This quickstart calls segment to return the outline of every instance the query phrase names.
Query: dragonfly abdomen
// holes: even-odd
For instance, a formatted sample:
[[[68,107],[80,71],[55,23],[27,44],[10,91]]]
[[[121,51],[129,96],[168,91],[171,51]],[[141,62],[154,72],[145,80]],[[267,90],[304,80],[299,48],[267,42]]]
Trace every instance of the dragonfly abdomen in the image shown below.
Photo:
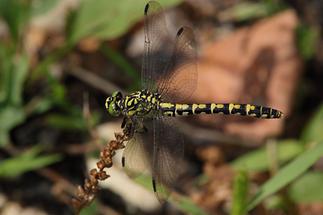
[[[283,115],[281,112],[275,109],[267,107],[249,104],[243,104],[223,103],[219,103],[197,104],[183,104],[163,103],[159,104],[161,112],[165,116],[179,116],[204,114],[214,114],[237,115],[245,115],[254,117],[259,118],[279,118]]]

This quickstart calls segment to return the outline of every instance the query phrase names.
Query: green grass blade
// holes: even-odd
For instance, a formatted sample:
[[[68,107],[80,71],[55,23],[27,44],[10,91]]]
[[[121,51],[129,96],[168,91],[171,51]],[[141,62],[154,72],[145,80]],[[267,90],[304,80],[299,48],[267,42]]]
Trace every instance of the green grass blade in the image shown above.
[[[4,106],[6,107],[0,107],[0,147],[3,146],[9,142],[9,133],[11,129],[15,127],[19,124],[23,122],[24,122],[25,118],[24,109],[23,111],[22,107],[8,106]]]
[[[237,170],[244,169],[247,171],[254,172],[268,170],[270,165],[270,161],[268,161],[268,155],[266,149],[266,147],[262,147],[261,149],[255,150],[242,156],[235,160],[231,163],[232,167]],[[284,163],[292,159],[298,155],[304,150],[304,146],[297,140],[289,139],[291,140],[286,140],[278,141],[277,144],[277,150],[278,154],[277,157],[280,164]]]
[[[240,170],[242,171],[239,171],[234,180],[233,195],[233,203],[231,213],[231,215],[242,215],[246,214],[246,210],[248,191],[248,177],[246,171]]]
[[[318,109],[314,115],[311,119],[309,123],[308,123],[303,131],[301,136],[301,140],[305,143],[310,143],[314,141],[323,141],[323,103]]]
[[[0,166],[0,177],[12,178],[17,177],[22,174],[26,172],[38,169],[48,165],[52,164],[61,160],[61,156],[57,154],[51,155],[37,155],[40,151],[38,146],[35,146],[35,147],[17,156],[3,160],[1,161]]]
[[[221,19],[228,20],[232,19],[235,21],[240,22],[252,20],[269,16],[282,10],[287,7],[280,1],[279,2],[270,0],[268,1],[260,1],[254,2],[250,1],[244,1],[236,4],[232,7],[223,11],[220,15]]]
[[[203,209],[198,206],[190,199],[186,197],[182,196],[176,196],[176,197],[171,195],[169,201],[184,213],[186,214],[197,215],[205,215],[207,214]]]
[[[9,142],[9,134],[10,130],[18,125],[24,121],[26,117],[22,105],[23,101],[22,96],[24,83],[26,79],[29,65],[28,57],[24,55],[19,55],[13,56],[11,52],[4,49],[0,51],[0,91],[0,146],[2,146]]]
[[[23,55],[20,56],[13,59],[12,60],[13,63],[12,68],[9,72],[10,73],[9,78],[7,84],[8,84],[7,93],[7,102],[11,105],[22,105],[22,99],[23,89],[24,83],[27,77],[27,74],[29,66],[29,60],[27,56]]]
[[[31,12],[32,16],[36,16],[43,15],[53,9],[59,2],[59,0],[33,0],[32,3],[31,8]]]
[[[322,184],[323,180],[323,173],[321,172],[308,172],[292,184],[289,190],[289,197],[294,201],[300,203],[306,203],[323,202],[323,188]]]
[[[266,198],[277,191],[285,186],[295,179],[303,173],[315,163],[323,154],[323,142],[318,143],[314,147],[309,149],[303,153],[284,167],[272,178],[265,183],[265,184],[261,186],[259,190],[249,203],[247,208],[250,210],[252,209]]]
[[[31,7],[31,1],[11,0],[0,0],[0,15],[1,17],[6,23],[12,38],[15,43],[15,45],[17,45],[20,39],[25,26],[28,22],[30,17]]]
[[[79,131],[85,130],[87,129],[86,122],[82,115],[77,115],[59,114],[52,114],[46,117],[46,123],[52,127],[70,131],[73,130],[81,130]]]

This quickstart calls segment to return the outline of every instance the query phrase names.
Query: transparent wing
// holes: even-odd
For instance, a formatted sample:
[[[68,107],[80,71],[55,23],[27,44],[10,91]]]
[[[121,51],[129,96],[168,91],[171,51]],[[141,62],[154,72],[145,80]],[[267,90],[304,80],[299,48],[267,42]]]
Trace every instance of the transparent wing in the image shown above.
[[[197,64],[196,43],[193,31],[188,27],[181,27],[177,33],[169,34],[166,23],[164,13],[161,6],[156,1],[150,1],[145,8],[145,50],[142,73],[142,81],[143,87],[148,89],[154,92],[157,91],[162,95],[164,99],[170,99],[175,102],[183,101],[188,98],[189,98],[196,88],[197,78]]]
[[[135,134],[135,135],[127,144],[123,152],[123,165],[126,169],[127,174],[131,177],[135,177],[139,174],[141,173],[147,175],[151,174],[151,167],[150,162],[149,162],[145,145],[144,146],[145,142],[142,139],[141,135]]]
[[[165,100],[168,100],[172,102],[182,102],[188,99],[196,89],[198,76],[197,69],[197,44],[195,38],[194,33],[192,29],[188,27],[183,27],[178,30],[176,36],[174,50],[166,71],[168,71],[158,81],[158,90]]]
[[[145,34],[145,49],[142,72],[142,87],[154,92],[159,92],[162,96],[163,100],[168,100],[174,102],[179,102],[189,98],[196,88],[197,76],[197,66],[196,43],[193,32],[189,27],[182,27],[177,33],[169,34],[167,29],[165,16],[161,6],[156,1],[150,1],[145,8],[145,24],[144,28]],[[159,200],[166,198],[168,193],[163,185],[167,187],[173,187],[176,180],[183,170],[182,165],[183,149],[184,151],[183,140],[181,135],[177,133],[174,127],[173,119],[156,116],[153,120],[145,120],[144,124],[148,131],[147,133],[140,134],[142,139],[146,154],[148,158],[153,179],[154,189]]]
[[[153,125],[153,132],[151,143],[153,143],[152,171],[153,183],[155,182],[156,187],[155,185],[154,189],[156,193],[159,200],[166,198],[168,194],[167,190],[162,186],[164,185],[169,188],[174,187],[176,181],[183,171],[184,170],[183,165],[184,144],[182,135],[175,132],[173,125],[174,125],[172,118],[161,118],[159,119],[155,119],[151,122]]]
[[[144,125],[148,131],[136,133],[132,140],[128,142],[123,154],[126,171],[130,177],[134,178],[142,174],[146,175],[151,174],[153,181],[153,188],[159,200],[162,201],[168,197],[169,193],[167,188],[170,188],[174,186],[177,179],[183,171],[183,160],[182,160],[184,152],[182,135],[175,132],[173,118],[154,118],[153,120],[149,119],[144,120]]]
[[[141,75],[143,87],[152,91],[157,91],[156,87],[155,82],[158,78],[158,76],[162,75],[165,71],[171,55],[172,47],[173,42],[167,29],[165,16],[162,8],[159,3],[154,1],[150,1],[145,8],[144,41],[145,51],[143,61],[142,75]],[[166,46],[165,44],[170,44]]]

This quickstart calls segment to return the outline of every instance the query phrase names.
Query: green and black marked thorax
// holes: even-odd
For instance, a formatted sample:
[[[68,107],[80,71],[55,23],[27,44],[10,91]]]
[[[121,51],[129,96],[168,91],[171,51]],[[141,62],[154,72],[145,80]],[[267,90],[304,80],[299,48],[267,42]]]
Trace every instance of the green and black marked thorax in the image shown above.
[[[154,116],[158,110],[161,97],[159,93],[153,93],[149,91],[144,89],[145,90],[138,91],[128,95],[123,98],[123,99],[119,101],[118,105],[122,111],[123,115],[129,117],[133,116],[144,117]]]

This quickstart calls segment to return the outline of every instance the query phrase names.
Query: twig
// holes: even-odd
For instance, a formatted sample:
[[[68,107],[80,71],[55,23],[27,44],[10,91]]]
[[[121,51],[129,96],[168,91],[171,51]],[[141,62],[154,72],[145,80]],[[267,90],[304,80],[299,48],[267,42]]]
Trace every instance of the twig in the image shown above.
[[[115,133],[115,140],[110,141],[103,149],[100,154],[100,159],[97,163],[97,168],[91,169],[89,174],[89,178],[85,179],[84,186],[78,186],[76,196],[72,200],[72,204],[76,212],[79,213],[81,209],[85,207],[91,203],[95,197],[95,196],[98,191],[98,182],[107,179],[109,176],[103,168],[109,168],[113,166],[112,158],[115,154],[116,151],[125,147],[124,142],[129,140],[129,133],[125,130],[121,133]]]
[[[117,90],[121,92],[123,91],[118,87],[112,83],[105,80],[97,76],[92,72],[79,67],[75,67],[71,66],[68,70],[69,74],[70,74],[81,80],[95,88],[101,90],[107,94],[111,94],[115,91]]]
[[[37,173],[48,179],[53,182],[54,182],[52,192],[53,195],[57,197],[60,201],[66,204],[68,204],[70,202],[70,198],[73,194],[75,192],[76,188],[72,183],[57,172],[49,168],[44,168],[37,170]]]
[[[179,120],[176,121],[176,127],[186,136],[191,138],[189,139],[194,139],[195,141],[206,142],[210,142],[214,143],[215,142],[224,143],[232,145],[240,145],[247,146],[251,147],[256,145],[256,143],[252,144],[253,142],[250,140],[246,140],[233,136],[228,135],[222,132],[218,131],[214,129],[210,129],[202,128],[198,126],[183,122]]]

